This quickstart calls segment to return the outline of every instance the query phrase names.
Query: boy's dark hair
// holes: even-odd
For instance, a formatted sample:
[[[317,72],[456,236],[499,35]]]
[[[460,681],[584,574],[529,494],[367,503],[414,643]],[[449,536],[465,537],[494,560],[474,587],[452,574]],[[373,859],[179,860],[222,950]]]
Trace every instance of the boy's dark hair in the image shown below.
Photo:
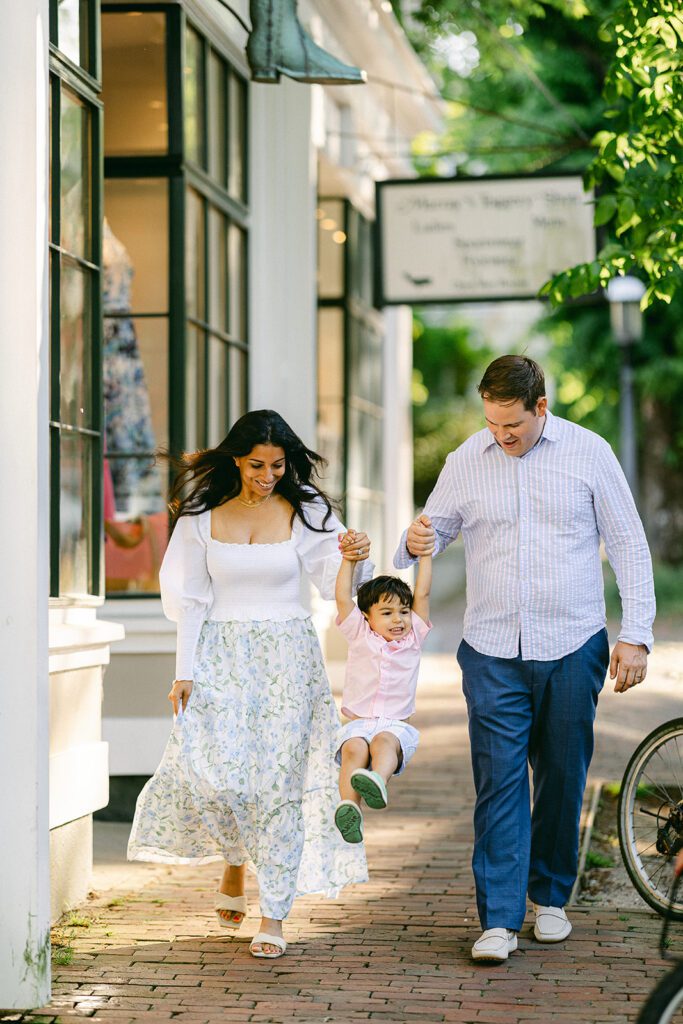
[[[378,603],[384,597],[397,597],[402,605],[412,606],[413,595],[409,585],[399,578],[387,575],[383,575],[372,579],[365,583],[358,589],[357,596],[358,607],[361,612],[367,613],[373,605]]]
[[[544,373],[538,363],[526,356],[504,355],[495,360],[488,366],[478,387],[478,391],[482,398],[503,404],[521,400],[526,411],[533,411],[539,399],[546,395]]]

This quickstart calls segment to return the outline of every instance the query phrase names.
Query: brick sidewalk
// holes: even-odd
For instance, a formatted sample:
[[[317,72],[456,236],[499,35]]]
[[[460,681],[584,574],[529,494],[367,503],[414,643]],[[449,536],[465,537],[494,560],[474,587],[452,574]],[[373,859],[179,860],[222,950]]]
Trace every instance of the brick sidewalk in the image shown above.
[[[391,788],[391,806],[385,813],[368,813],[366,830],[371,882],[346,891],[338,902],[313,897],[299,900],[284,930],[291,946],[279,961],[256,961],[248,954],[247,943],[259,923],[253,911],[235,940],[218,929],[210,908],[218,867],[168,868],[138,891],[94,897],[66,930],[74,950],[72,963],[54,967],[51,1005],[13,1020],[46,1022],[86,1017],[93,1021],[198,1024],[202,1022],[351,1022],[357,1020],[526,1024],[554,1021],[618,1024],[635,1021],[641,1002],[665,968],[656,951],[660,920],[645,909],[635,912],[575,909],[572,939],[558,947],[540,946],[530,935],[529,920],[520,936],[520,948],[505,965],[474,965],[469,958],[470,945],[478,933],[470,868],[472,793],[466,739],[464,704],[455,684],[445,675],[420,689],[418,724],[423,743],[407,774]]]

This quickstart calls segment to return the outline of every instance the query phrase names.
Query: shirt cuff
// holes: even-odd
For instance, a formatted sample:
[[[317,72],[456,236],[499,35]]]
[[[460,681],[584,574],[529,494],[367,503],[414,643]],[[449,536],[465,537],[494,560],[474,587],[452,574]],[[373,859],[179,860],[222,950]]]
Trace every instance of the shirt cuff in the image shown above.
[[[418,558],[414,556],[408,551],[406,541],[407,529],[403,534],[398,548],[394,556],[393,564],[395,568],[400,569],[407,568],[417,563]]]
[[[617,642],[624,642],[636,646],[645,646],[648,653],[651,653],[654,643],[654,639],[652,634],[650,634],[646,637],[640,636],[639,637],[629,632],[620,632],[617,638]]]

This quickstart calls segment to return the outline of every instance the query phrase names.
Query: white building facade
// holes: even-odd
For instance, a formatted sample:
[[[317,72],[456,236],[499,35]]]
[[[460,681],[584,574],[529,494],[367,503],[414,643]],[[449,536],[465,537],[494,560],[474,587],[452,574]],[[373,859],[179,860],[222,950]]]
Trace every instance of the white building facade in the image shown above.
[[[0,759],[8,839],[0,911],[0,1006],[24,1008],[42,1004],[49,994],[49,923],[86,896],[92,864],[92,814],[106,807],[123,815],[158,762],[170,725],[166,696],[173,673],[174,627],[162,618],[157,571],[168,535],[166,500],[170,464],[154,460],[159,447],[174,454],[219,443],[237,417],[250,408],[276,408],[308,444],[330,457],[325,486],[341,504],[348,522],[371,533],[379,565],[388,564],[392,546],[412,511],[411,318],[407,309],[376,310],[373,301],[375,179],[409,174],[408,141],[420,131],[439,127],[440,113],[434,88],[386,4],[380,0],[319,0],[300,4],[300,18],[319,43],[343,60],[367,69],[369,84],[355,86],[255,85],[244,57],[248,3],[199,0],[153,2],[27,0],[3,10],[0,73],[4,94],[16,99],[0,107],[3,137],[14,142],[0,169],[0,217],[6,242],[0,266],[2,468],[7,492],[0,543],[7,584],[0,597]],[[315,605],[317,621],[326,638],[329,610]]]

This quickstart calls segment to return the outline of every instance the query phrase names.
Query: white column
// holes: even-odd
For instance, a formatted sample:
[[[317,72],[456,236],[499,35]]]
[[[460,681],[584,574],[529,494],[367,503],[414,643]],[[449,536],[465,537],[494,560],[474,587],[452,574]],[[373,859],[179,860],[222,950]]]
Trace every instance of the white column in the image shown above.
[[[0,888],[0,1008],[27,1008],[43,1006],[50,993],[48,779],[48,381],[49,377],[47,259],[48,168],[48,0],[23,0],[2,5],[2,31],[0,35],[0,136],[6,143],[0,166],[0,223],[3,229],[0,256],[0,473],[4,495],[0,505],[0,563],[4,572],[0,593],[0,764],[2,824],[2,884]]]
[[[386,559],[390,572],[394,553],[403,530],[408,526],[413,516],[413,440],[411,386],[412,378],[412,312],[409,307],[400,306],[385,308],[385,339],[383,384],[384,394],[384,451]]]
[[[310,447],[315,445],[317,395],[316,376],[316,154],[312,141],[312,87],[284,81],[277,85],[252,85],[251,90],[250,200],[252,211],[250,242],[250,408],[272,408],[279,412]]]

